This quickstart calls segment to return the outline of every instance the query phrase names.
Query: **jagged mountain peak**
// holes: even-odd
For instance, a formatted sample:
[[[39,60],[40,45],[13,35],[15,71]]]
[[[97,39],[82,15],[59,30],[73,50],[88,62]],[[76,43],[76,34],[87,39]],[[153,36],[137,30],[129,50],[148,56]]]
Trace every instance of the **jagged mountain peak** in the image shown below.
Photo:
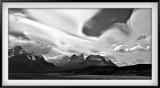
[[[8,53],[9,52],[8,56],[9,54],[9,58],[13,57],[14,56],[22,56],[27,57],[27,58],[35,61],[36,60],[40,60],[45,61],[44,57],[41,55],[34,55],[31,53],[29,53],[24,50],[23,49],[21,46],[16,46],[14,47],[9,49]]]
[[[33,55],[29,53],[26,52],[26,50],[25,52],[21,46],[17,46],[11,49],[9,49],[9,72],[12,73],[22,73],[26,72],[24,73],[28,72],[26,73],[30,72],[28,73],[33,72],[53,72],[53,70],[57,68],[57,66],[51,63],[46,62],[43,56],[41,55]]]
[[[109,58],[103,56],[97,55],[89,55],[86,59],[86,61],[89,65],[90,64],[98,66],[113,66],[117,67],[117,65],[112,62]]]

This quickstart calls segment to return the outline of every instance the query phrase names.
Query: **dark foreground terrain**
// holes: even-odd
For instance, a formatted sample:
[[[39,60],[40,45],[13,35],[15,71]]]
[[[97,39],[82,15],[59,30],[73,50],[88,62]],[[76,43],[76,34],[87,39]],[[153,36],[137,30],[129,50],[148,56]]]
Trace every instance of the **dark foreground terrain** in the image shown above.
[[[32,73],[9,73],[9,79],[41,79],[45,79],[45,80],[49,79],[53,80],[60,79],[62,80],[67,79],[97,79],[112,80],[116,79],[116,80],[120,79],[127,80],[151,80],[151,65],[147,64],[138,64],[140,65],[127,66],[121,67],[117,67],[101,66],[92,66],[85,68],[79,69],[75,69],[63,71],[58,71],[50,73]]]
[[[34,80],[38,79],[39,81],[39,79],[46,80],[66,80],[68,79],[73,80],[80,79],[84,80],[82,79],[86,80],[84,79],[89,80],[99,79],[104,80],[122,80],[120,79],[127,80],[151,80],[151,76],[128,76],[130,75],[126,76],[120,75],[119,76],[111,75],[73,75],[65,73],[61,74],[57,73],[9,73],[9,78],[10,80],[15,79],[13,80],[20,79],[25,79],[23,80],[27,79],[30,80],[30,79]]]
[[[28,72],[26,73],[9,73],[9,79],[47,79],[45,80],[50,79],[54,80],[59,79],[63,80],[66,79],[103,79],[108,80],[117,79],[126,79],[135,80],[139,79],[140,80],[147,79],[145,80],[150,79],[151,81],[151,65],[147,64],[138,64],[140,65],[127,66],[121,67],[117,67],[101,66],[92,66],[84,68],[79,69],[75,69],[63,71],[48,72],[42,73],[37,73],[39,72],[33,73]]]

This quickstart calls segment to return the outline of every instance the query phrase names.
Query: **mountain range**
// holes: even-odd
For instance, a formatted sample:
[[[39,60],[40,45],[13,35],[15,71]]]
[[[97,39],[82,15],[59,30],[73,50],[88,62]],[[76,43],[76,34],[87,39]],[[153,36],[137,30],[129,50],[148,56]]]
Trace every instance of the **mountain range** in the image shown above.
[[[71,56],[61,56],[60,59],[51,59],[45,60],[43,56],[41,55],[33,55],[32,53],[28,53],[20,46],[15,46],[15,47],[8,50],[9,60],[9,73],[58,73],[63,73],[78,74],[82,74],[107,75],[135,75],[150,76],[151,74],[151,64],[138,64],[136,65],[119,67],[115,64],[108,58],[103,56],[97,55],[90,55],[85,58],[84,59],[83,53],[78,55],[74,54]]]

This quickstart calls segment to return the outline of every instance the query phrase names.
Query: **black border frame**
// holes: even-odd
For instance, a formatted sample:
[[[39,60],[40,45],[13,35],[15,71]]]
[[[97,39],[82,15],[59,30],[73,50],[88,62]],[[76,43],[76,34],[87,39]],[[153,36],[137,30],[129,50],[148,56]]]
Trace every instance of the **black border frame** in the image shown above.
[[[118,88],[116,87],[126,88],[141,87],[148,88],[152,87],[150,88],[159,88],[159,64],[158,65],[158,85],[156,86],[3,86],[2,83],[2,66],[1,64],[0,66],[1,66],[0,69],[1,72],[0,75],[1,73],[0,78],[1,78],[0,85],[1,83],[0,87],[3,88],[33,88],[31,87],[36,88],[53,88],[51,87],[58,88],[56,87],[61,88],[68,88],[79,87],[77,88],[84,87],[90,87],[92,88],[99,87],[97,88],[101,87],[106,88],[104,87]],[[71,2],[85,2],[85,3],[89,2],[89,3],[94,1],[89,0],[78,0],[80,1],[72,0],[0,0],[0,21],[1,19],[0,23],[1,21],[0,27],[1,27],[0,31],[1,39],[0,37],[1,43],[0,42],[1,54],[0,52],[1,59],[1,63],[2,64],[3,55],[2,54],[2,47],[3,49],[2,41],[3,43],[2,28],[3,28],[2,25],[2,6],[3,2],[64,2],[62,3],[66,2],[64,3]],[[160,15],[160,1],[158,0],[151,0],[149,1],[147,0],[147,2],[154,2],[158,3],[158,16]],[[133,2],[142,2],[144,1],[140,1],[136,0],[138,1],[133,0],[129,0],[130,2],[128,3]],[[93,2],[95,3],[98,2],[105,2],[102,0],[97,0]],[[158,28],[159,29],[160,21],[160,17],[158,17],[158,24]],[[113,1],[118,2],[115,0],[107,0],[107,2],[115,2]],[[159,39],[158,39],[158,44],[159,46]],[[160,38],[160,36],[158,35],[158,37],[158,38]],[[123,2],[127,2],[125,1],[120,1]],[[158,51],[159,51],[159,47],[158,46]],[[159,56],[159,52],[158,53],[158,58]],[[159,30],[158,31],[158,32],[159,35]],[[159,63],[159,59],[158,62]]]

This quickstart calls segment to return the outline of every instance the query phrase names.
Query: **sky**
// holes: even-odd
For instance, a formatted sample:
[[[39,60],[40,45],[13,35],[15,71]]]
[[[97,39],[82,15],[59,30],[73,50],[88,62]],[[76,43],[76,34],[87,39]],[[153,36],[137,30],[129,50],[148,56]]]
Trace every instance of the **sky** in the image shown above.
[[[53,57],[61,55],[70,55],[76,53],[83,53],[83,52],[87,55],[94,54],[98,54],[111,57],[112,61],[121,66],[124,65],[140,63],[151,63],[151,50],[146,48],[147,46],[151,47],[151,24],[152,26],[151,19],[151,9],[134,9],[130,8],[126,9],[113,9],[108,9],[17,9],[9,9],[9,47],[13,47],[17,45],[21,45],[27,52],[31,52],[35,54],[41,54],[45,55],[49,57]],[[129,50],[125,52],[121,52],[121,50],[128,50]],[[125,45],[124,48],[120,47],[121,45]],[[115,51],[118,46],[119,50]],[[144,49],[139,49],[139,46]]]

